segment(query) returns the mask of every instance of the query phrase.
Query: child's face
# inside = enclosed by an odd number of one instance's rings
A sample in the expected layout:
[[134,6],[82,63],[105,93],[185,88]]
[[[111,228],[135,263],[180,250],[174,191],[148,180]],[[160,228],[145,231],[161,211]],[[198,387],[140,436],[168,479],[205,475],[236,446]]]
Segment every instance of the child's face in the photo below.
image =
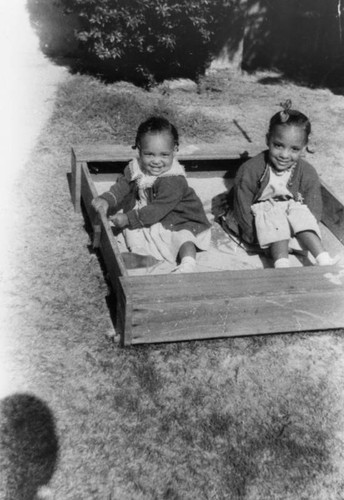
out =
[[307,144],[306,133],[301,127],[290,125],[292,126],[284,125],[276,125],[271,134],[267,136],[266,140],[269,151],[269,158],[272,165],[277,171],[283,171],[287,170],[296,163],[304,151]]
[[141,139],[139,149],[139,156],[141,168],[153,176],[159,176],[167,171],[171,168],[174,156],[175,148],[173,139],[169,133],[161,132],[163,133],[146,133]]

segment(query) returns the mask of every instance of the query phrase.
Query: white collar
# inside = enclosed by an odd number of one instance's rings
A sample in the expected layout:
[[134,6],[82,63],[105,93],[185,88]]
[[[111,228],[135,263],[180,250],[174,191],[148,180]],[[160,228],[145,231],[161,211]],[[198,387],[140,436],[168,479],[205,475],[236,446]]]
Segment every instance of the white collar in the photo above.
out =
[[294,170],[296,163],[293,164],[293,165],[286,170],[282,171],[279,171],[269,164],[268,165],[269,168],[271,173],[278,177],[282,177],[284,176],[286,177],[291,175]]
[[157,179],[161,177],[180,176],[186,177],[185,171],[183,166],[179,163],[177,159],[173,159],[173,161],[170,169],[158,176],[154,176],[147,174],[143,171],[142,171],[138,161],[135,157],[129,164],[130,180],[136,182],[139,188],[144,189],[152,186]]

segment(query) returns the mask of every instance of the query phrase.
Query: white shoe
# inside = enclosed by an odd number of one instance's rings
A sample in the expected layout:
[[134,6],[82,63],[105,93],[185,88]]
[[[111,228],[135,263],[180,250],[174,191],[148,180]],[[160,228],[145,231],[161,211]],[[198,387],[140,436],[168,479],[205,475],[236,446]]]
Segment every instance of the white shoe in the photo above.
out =
[[277,268],[289,268],[290,266],[289,259],[287,258],[278,258],[274,263],[274,267]]
[[340,260],[341,258],[340,254],[334,257],[332,259],[328,253],[329,252],[322,252],[322,253],[318,255],[315,259],[316,266],[317,265],[322,266],[333,265],[337,264]]

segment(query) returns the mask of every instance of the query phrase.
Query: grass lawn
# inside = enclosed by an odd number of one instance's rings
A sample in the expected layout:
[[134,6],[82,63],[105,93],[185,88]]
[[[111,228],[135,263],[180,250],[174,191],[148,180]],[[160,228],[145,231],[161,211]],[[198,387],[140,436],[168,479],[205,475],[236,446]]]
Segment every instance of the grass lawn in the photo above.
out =
[[21,178],[17,181],[13,195],[13,228],[10,253],[11,265],[5,272],[3,286],[6,296],[6,320],[2,328],[8,345],[4,359],[16,390],[32,393],[46,401],[55,415],[60,446],[60,458],[51,485],[56,500],[110,499],[115,500],[234,500],[239,499],[252,500],[333,500],[344,499],[344,339],[342,331],[262,336],[200,342],[120,348],[105,336],[111,327],[106,300],[109,291],[96,255],[91,250],[83,219],[73,212],[66,175],[70,170],[70,146],[79,143],[115,142],[133,145],[138,124],[152,113],[161,111],[179,127],[182,143],[212,143],[226,141],[239,144],[246,140],[233,120],[237,122],[251,140],[264,147],[264,136],[269,117],[278,110],[278,103],[290,97],[295,106],[310,116],[314,130],[312,146],[315,152],[309,159],[339,196],[344,197],[343,98],[325,89],[311,89],[267,78],[262,75],[240,76],[220,71],[209,74],[198,86],[165,84],[148,92],[123,82],[107,86],[93,78],[77,75],[71,76],[59,88],[53,116],[40,138]]

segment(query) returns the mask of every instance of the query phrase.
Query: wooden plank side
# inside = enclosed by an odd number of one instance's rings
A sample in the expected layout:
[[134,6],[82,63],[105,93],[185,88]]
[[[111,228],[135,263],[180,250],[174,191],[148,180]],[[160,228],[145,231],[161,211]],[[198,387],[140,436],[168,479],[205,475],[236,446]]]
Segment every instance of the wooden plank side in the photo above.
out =
[[120,335],[120,342],[121,346],[127,346],[132,344],[132,308],[133,310],[131,291],[127,284],[126,277],[120,277],[117,281],[116,298],[116,333]]
[[[201,159],[196,166],[189,165],[185,163],[183,165],[187,173],[187,178],[200,178],[209,179],[221,177],[234,178],[236,172],[239,166],[239,164],[229,160],[218,160],[206,161],[205,165],[199,162],[203,161]],[[119,172],[116,171],[108,173],[101,172],[97,173],[91,173],[94,183],[103,182],[114,183],[118,177],[122,174],[124,169]]]
[[113,234],[107,218],[104,213],[100,213],[99,217],[101,226],[100,248],[109,274],[111,278],[113,277],[115,283],[115,278],[121,276],[128,277],[128,273],[123,260],[115,238]]
[[82,202],[83,200],[84,207],[92,224],[96,217],[96,213],[91,204],[93,199],[98,196],[98,192],[91,176],[87,167],[87,164],[81,164],[80,188],[81,196]]
[[[139,300],[149,294],[156,294],[157,301],[162,300],[179,301],[181,295],[191,300],[200,300],[205,294],[217,299],[225,294],[229,298],[244,296],[258,296],[262,294],[275,294],[308,293],[321,286],[321,290],[338,290],[344,288],[344,269],[340,266],[308,266],[306,267],[292,267],[284,269],[277,269],[271,268],[238,270],[202,273],[168,274],[133,276],[128,276],[128,281],[135,290],[134,296]],[[332,275],[337,276],[337,279],[332,279]]]
[[93,236],[93,248],[99,248],[100,243],[101,231],[101,226],[99,214],[92,208],[92,200],[99,195],[96,187],[90,174],[88,168],[86,164],[81,164],[81,197],[83,204],[85,210],[92,228]]
[[[133,327],[133,344],[156,343],[221,338],[241,336],[246,336],[332,329],[343,328],[344,326],[341,316],[329,321],[334,312],[338,313],[338,303],[334,304],[333,300],[339,297],[335,294],[327,294],[323,297],[320,293],[316,301],[314,295],[303,300],[303,308],[298,310],[299,297],[293,296],[294,302],[287,302],[278,313],[278,318],[271,315],[271,304],[259,297],[254,304],[250,299],[238,298],[229,305],[222,300],[215,302],[210,310],[201,306],[193,311],[188,310],[184,319],[176,317],[168,323],[162,315],[159,322],[148,322],[145,329]],[[313,310],[323,310],[322,316],[309,311],[309,306]],[[344,296],[340,299],[342,306]]]
[[342,202],[335,196],[333,192],[329,186],[322,182],[322,188],[323,210],[322,221],[331,231],[339,240],[344,245],[344,206]]
[[82,164],[81,169],[81,196],[85,209],[97,238],[97,244],[106,268],[115,297],[116,302],[115,307],[116,311],[115,326],[116,332],[121,338],[121,345],[127,345],[131,343],[131,301],[130,288],[127,282],[128,273],[125,266],[115,238],[105,213],[96,214],[91,205],[92,201],[98,194],[86,164]]
[[[73,148],[71,154],[72,155],[71,162],[72,162],[71,177],[71,190],[72,200],[74,207],[75,212],[78,213],[81,211],[81,167],[83,163],[77,161]],[[83,164],[86,165],[86,163]]]
[[126,161],[133,156],[134,152],[130,146],[123,145],[119,145],[104,143],[98,143],[92,145],[86,144],[74,145],[73,148],[77,161],[90,162]]
[[[262,150],[258,146],[245,143],[241,146],[232,147],[221,143],[210,144],[181,145],[178,155],[178,159],[190,159],[188,160],[199,159],[238,159],[256,154]],[[77,161],[82,162],[100,162],[123,161],[129,161],[135,154],[131,146],[122,145],[104,144],[99,143],[94,145],[86,145],[82,144],[73,146]]]
[[116,304],[116,316],[115,325],[116,333],[121,336],[121,344],[126,345],[131,344],[131,313],[132,305],[131,290],[128,281],[128,274],[114,236],[105,214],[101,212],[100,217],[100,222],[101,226],[99,248],[110,280],[111,286],[115,296]]
[[197,339],[298,331],[340,328],[344,328],[344,270],[340,267],[332,267],[320,268],[316,267],[283,269],[279,270],[272,269],[241,271],[230,271],[223,273],[209,273],[206,280],[196,273],[187,275],[172,276],[130,277],[133,304],[132,325],[132,343],[166,342],[180,340]]
[[76,176],[77,178],[76,169],[76,159],[74,151],[72,147],[71,152],[71,196],[73,205],[75,210],[76,210]]

